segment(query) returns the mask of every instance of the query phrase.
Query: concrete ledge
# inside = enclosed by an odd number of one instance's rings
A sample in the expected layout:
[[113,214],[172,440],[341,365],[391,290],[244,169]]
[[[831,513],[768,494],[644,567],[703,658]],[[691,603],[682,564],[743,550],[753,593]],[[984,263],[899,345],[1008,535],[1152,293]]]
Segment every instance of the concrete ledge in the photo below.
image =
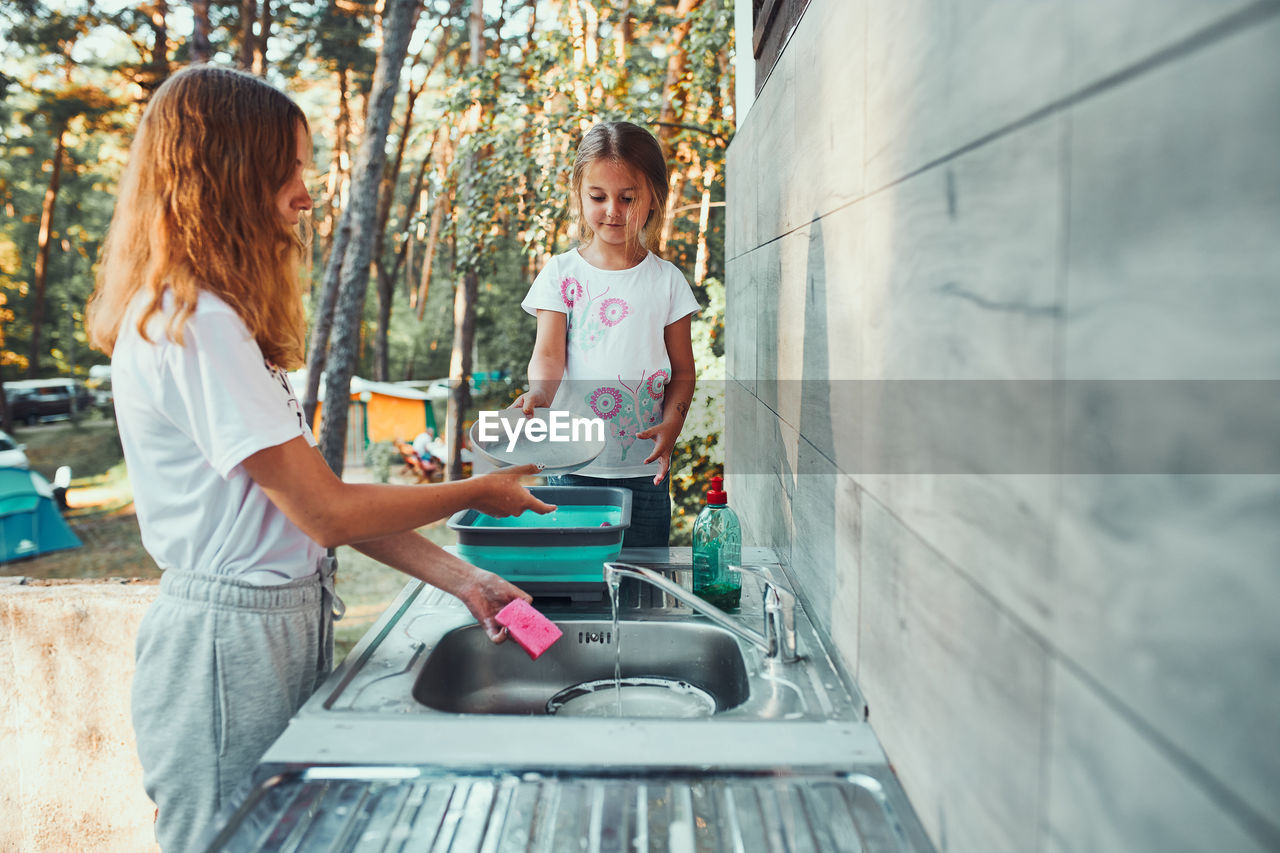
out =
[[129,690],[134,670],[134,644],[140,620],[158,592],[158,581],[42,581],[4,577],[0,583],[0,761],[0,849],[30,851],[156,851],[152,830],[154,807],[144,793],[129,713]]

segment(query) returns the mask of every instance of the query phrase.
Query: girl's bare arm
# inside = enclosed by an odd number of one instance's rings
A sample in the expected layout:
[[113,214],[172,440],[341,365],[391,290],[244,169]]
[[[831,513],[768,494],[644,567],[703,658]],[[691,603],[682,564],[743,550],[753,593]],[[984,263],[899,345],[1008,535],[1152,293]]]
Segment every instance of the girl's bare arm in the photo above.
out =
[[664,339],[672,369],[672,377],[664,392],[663,420],[677,420],[682,427],[692,401],[696,384],[696,370],[691,339],[691,315],[687,315],[664,328]]
[[538,473],[538,466],[528,465],[504,469],[462,481],[432,485],[345,484],[330,469],[319,451],[300,436],[285,443],[256,452],[242,463],[251,477],[283,513],[318,544],[327,548],[356,543],[415,529],[469,507],[497,516],[516,515],[529,508],[544,514],[555,508],[534,498],[520,483],[520,478]]
[[567,342],[567,315],[563,312],[539,309],[537,313],[537,333],[534,348],[528,368],[529,389],[514,401],[511,406],[521,408],[527,415],[531,415],[534,408],[550,406],[564,374]]
[[664,389],[663,422],[636,434],[639,439],[655,439],[654,449],[644,461],[649,462],[659,460],[661,468],[654,480],[655,484],[660,483],[669,470],[671,453],[684,424],[694,393],[696,382],[696,371],[691,342],[691,316],[688,315],[664,327],[664,340],[671,366],[671,379]]
[[439,546],[414,531],[384,537],[354,545],[357,550],[395,569],[445,591],[460,599],[493,640],[500,641],[506,637],[494,619],[498,611],[515,597],[531,601],[529,595],[493,573],[479,569],[449,553]]

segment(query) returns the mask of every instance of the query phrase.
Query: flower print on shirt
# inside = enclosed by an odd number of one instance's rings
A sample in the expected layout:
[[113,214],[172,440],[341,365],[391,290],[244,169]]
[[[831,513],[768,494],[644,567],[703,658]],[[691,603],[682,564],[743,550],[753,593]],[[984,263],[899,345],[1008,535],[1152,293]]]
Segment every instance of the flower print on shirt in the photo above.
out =
[[600,320],[605,326],[612,327],[616,326],[626,318],[630,312],[629,306],[623,299],[615,297],[603,301],[598,310]]
[[609,288],[597,295],[592,296],[589,283],[584,284],[572,277],[567,276],[561,280],[561,294],[567,313],[567,335],[569,343],[577,346],[582,350],[591,350],[601,341],[608,330],[621,324],[631,313],[630,305],[620,297],[604,298],[609,293]]
[[567,308],[572,309],[577,301],[578,301],[584,296],[585,292],[582,285],[574,277],[565,277],[561,283],[561,293],[563,301]]
[[623,405],[623,393],[618,389],[613,387],[605,386],[597,389],[588,396],[588,402],[595,415],[604,420],[614,419],[619,413]]
[[621,450],[621,459],[625,460],[630,449],[636,442],[638,433],[660,423],[664,387],[669,378],[667,371],[659,370],[646,379],[644,371],[634,386],[624,383],[619,375],[617,386],[600,386],[586,396],[586,400],[594,414],[606,422],[610,434],[616,439]]
[[664,396],[665,385],[669,383],[670,376],[667,370],[659,370],[652,374],[644,384],[644,388],[653,399],[661,401]]

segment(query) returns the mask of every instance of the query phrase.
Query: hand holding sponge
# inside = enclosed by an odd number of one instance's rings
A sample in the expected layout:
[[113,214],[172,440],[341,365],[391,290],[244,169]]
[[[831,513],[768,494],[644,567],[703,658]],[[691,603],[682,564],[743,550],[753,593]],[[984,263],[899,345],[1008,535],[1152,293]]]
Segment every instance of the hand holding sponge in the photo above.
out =
[[561,630],[553,623],[522,599],[513,599],[496,614],[495,619],[499,624],[506,627],[510,636],[535,660],[562,636]]

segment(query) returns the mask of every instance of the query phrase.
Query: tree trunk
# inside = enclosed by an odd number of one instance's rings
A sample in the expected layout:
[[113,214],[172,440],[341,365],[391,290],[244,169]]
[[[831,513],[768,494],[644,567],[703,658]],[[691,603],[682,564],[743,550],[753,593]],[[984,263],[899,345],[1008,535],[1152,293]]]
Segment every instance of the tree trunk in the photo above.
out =
[[[478,234],[473,233],[466,238],[472,243],[466,257],[462,284],[455,293],[454,334],[450,366],[450,383],[451,389],[446,422],[446,439],[448,447],[447,480],[462,480],[463,470],[461,455],[464,437],[463,423],[471,402],[469,381],[471,376],[475,325],[475,304],[478,287]],[[483,0],[473,0],[469,21],[470,31],[470,49],[469,66],[474,71],[483,62]],[[474,182],[477,168],[477,156],[474,147],[468,157],[464,187]],[[471,193],[464,191],[460,199],[462,210],[467,211]],[[478,128],[480,116],[477,112],[474,129]],[[483,109],[479,103],[474,103],[473,110]]]
[[461,455],[465,415],[471,404],[470,383],[475,327],[475,305],[478,289],[478,273],[472,266],[464,272],[462,284],[455,290],[454,317],[454,341],[450,365],[450,381],[451,393],[447,410],[446,431],[449,457],[447,467],[447,479],[451,481],[463,479],[463,465]]
[[[416,295],[417,318],[421,322],[424,318],[431,274],[444,215],[448,210],[450,202],[450,193],[447,183],[447,176],[454,154],[447,130],[441,127],[437,133],[431,149],[434,155],[436,143],[441,145],[435,166],[437,173],[437,195],[434,201]],[[410,270],[406,269],[406,279],[410,274]]]
[[627,62],[633,32],[631,18],[631,0],[622,0],[621,7],[619,11],[619,21],[614,31],[615,44],[614,49],[618,80],[617,91],[624,94],[627,90],[627,79],[628,75]]
[[703,189],[700,206],[696,258],[694,270],[694,286],[700,286],[706,278],[708,258],[708,250],[707,235],[709,223],[709,214],[711,202],[711,190],[716,171],[713,163],[704,163],[702,177]]
[[572,84],[576,104],[579,114],[587,114],[589,105],[586,85],[587,51],[587,38],[579,0],[568,0],[569,35],[572,46],[573,65]]
[[[394,291],[394,282],[399,279],[401,270],[407,262],[411,267],[411,251],[413,240],[408,235],[414,215],[414,205],[424,203],[423,187],[428,169],[437,146],[440,142],[444,131],[444,127],[438,127],[432,138],[422,162],[406,204],[403,221],[398,233],[406,234],[406,238],[397,252],[392,270],[389,275]],[[421,92],[431,74],[444,59],[449,45],[449,30],[443,27],[433,60],[424,77],[422,85],[416,91]],[[405,272],[406,289],[410,295],[410,306],[414,305],[412,298],[416,291],[409,283],[409,273]],[[397,157],[402,157],[404,150],[403,141]],[[409,129],[406,123],[404,139],[408,137]],[[456,6],[462,0],[454,0]],[[456,14],[456,9],[450,13]]]
[[405,112],[394,158],[384,170],[380,185],[372,254],[374,266],[378,304],[378,324],[375,334],[375,380],[380,381],[389,381],[388,335],[394,292],[394,276],[388,270],[383,259],[386,239],[386,230],[395,193],[395,187],[402,169],[407,142],[412,128],[414,107],[418,96],[425,86],[425,79],[421,86],[410,85]]
[[352,229],[349,211],[344,211],[335,234],[329,259],[325,272],[318,300],[313,300],[312,309],[314,316],[307,363],[307,385],[303,399],[303,409],[308,424],[314,428],[321,374],[325,370],[329,340],[333,325],[334,312],[337,301],[342,263],[350,240]]
[[[680,0],[675,13],[681,20],[672,30],[668,48],[668,59],[666,76],[662,96],[657,136],[664,143],[668,142],[675,129],[672,125],[678,122],[684,105],[683,101],[682,82],[687,55],[682,44],[691,26],[690,16],[701,4],[703,0]],[[680,110],[676,109],[677,100],[680,104]]]
[[423,225],[419,223],[416,229],[412,229],[414,218],[425,214],[429,196],[424,190],[425,178],[429,166],[429,162],[437,133],[427,154],[423,159],[416,176],[405,206],[404,215],[398,233],[405,235],[396,253],[390,275],[393,283],[399,280],[402,270],[406,270],[404,278],[406,295],[408,295],[410,307],[415,307],[416,289],[412,287],[408,270],[412,268],[414,239],[413,230],[418,231],[418,240],[422,238]]
[[240,5],[241,16],[240,45],[238,60],[238,65],[241,70],[252,73],[254,66],[254,58],[256,51],[256,39],[254,33],[254,26],[256,22],[258,6],[256,0],[241,0]]
[[50,249],[52,240],[52,231],[57,198],[59,192],[65,148],[66,125],[59,125],[57,131],[51,174],[43,200],[32,286],[32,310],[31,317],[32,329],[29,354],[28,376],[33,378],[38,375],[42,344],[41,333],[43,325]]
[[382,46],[378,56],[370,97],[369,116],[353,170],[353,184],[350,203],[351,229],[350,243],[342,259],[339,296],[335,311],[334,338],[327,362],[325,396],[328,402],[322,423],[319,446],[331,468],[340,475],[343,469],[351,379],[354,374],[376,225],[377,191],[386,161],[386,141],[397,91],[410,40],[421,8],[421,0],[389,0],[381,25]]
[[169,9],[166,0],[157,0],[154,4],[144,8],[148,16],[153,36],[151,56],[147,64],[147,78],[145,84],[149,91],[153,91],[169,76],[170,70],[168,55],[167,17]]
[[687,179],[686,171],[682,164],[677,164],[671,175],[671,185],[668,196],[665,218],[659,241],[659,254],[665,253],[666,247],[674,230],[675,222],[675,211],[679,206]]
[[374,264],[374,274],[378,300],[377,311],[377,327],[375,331],[374,354],[374,380],[382,382],[390,381],[389,367],[388,332],[392,309],[394,283],[389,271],[384,263],[379,261]]
[[260,25],[254,48],[253,73],[258,76],[264,76],[267,68],[266,54],[273,20],[272,0],[262,0],[262,12]]
[[348,178],[348,149],[351,131],[351,120],[348,95],[349,91],[348,69],[344,66],[337,71],[338,91],[338,116],[335,129],[336,137],[324,194],[321,205],[324,212],[320,232],[322,241],[321,254],[327,260],[332,254],[337,220],[344,206],[342,191]]
[[[588,67],[594,70],[598,65],[600,49],[599,14],[594,2],[587,2],[584,8],[584,46]],[[598,105],[602,103],[603,97],[603,89],[598,76],[591,90],[591,103]]]
[[209,18],[210,0],[193,0],[192,5],[194,19],[192,40],[190,47],[191,64],[199,64],[206,63],[210,60],[212,53],[210,41],[211,24]]
[[417,293],[417,303],[418,321],[423,320],[428,296],[431,272],[438,243],[438,237],[444,213],[448,205],[448,193],[441,191],[432,212],[427,240],[422,264],[420,280]]

